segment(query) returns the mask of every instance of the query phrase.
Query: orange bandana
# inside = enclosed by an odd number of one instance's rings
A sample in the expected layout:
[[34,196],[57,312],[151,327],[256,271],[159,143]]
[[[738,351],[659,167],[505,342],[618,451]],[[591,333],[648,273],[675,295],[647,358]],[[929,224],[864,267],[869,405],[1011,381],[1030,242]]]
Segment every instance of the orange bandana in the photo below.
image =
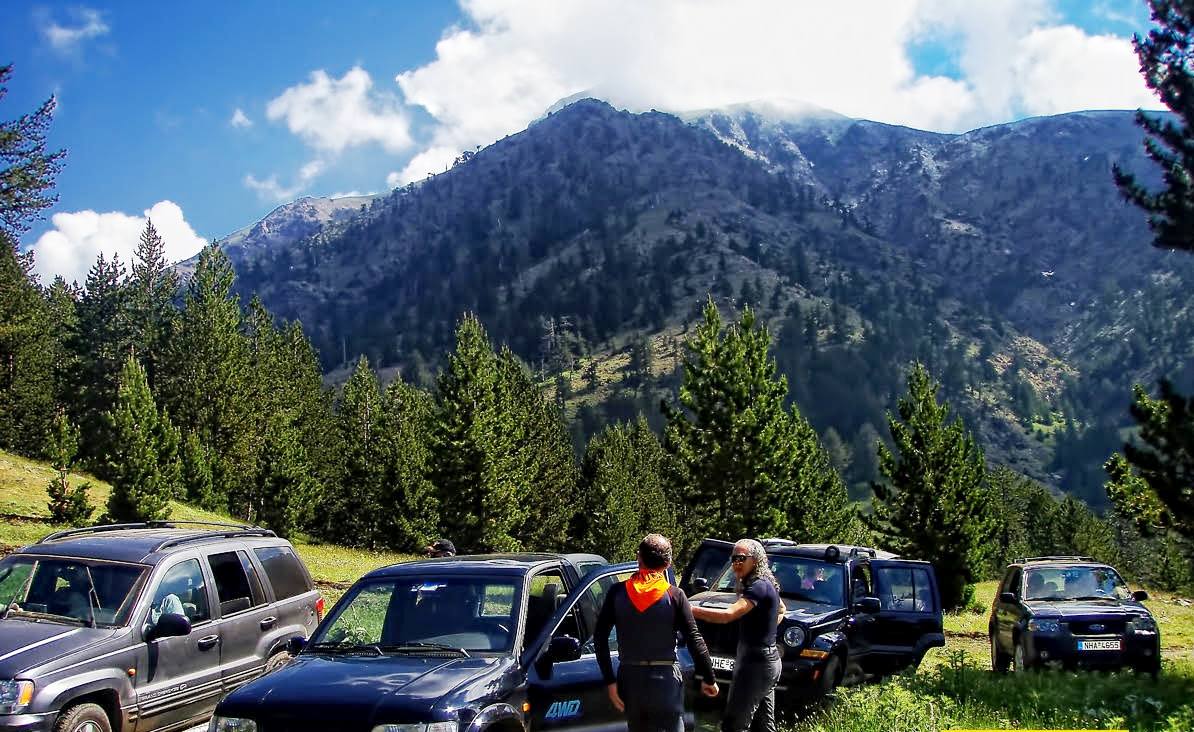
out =
[[644,612],[666,594],[670,585],[664,572],[649,572],[641,569],[624,582],[628,597],[638,612]]

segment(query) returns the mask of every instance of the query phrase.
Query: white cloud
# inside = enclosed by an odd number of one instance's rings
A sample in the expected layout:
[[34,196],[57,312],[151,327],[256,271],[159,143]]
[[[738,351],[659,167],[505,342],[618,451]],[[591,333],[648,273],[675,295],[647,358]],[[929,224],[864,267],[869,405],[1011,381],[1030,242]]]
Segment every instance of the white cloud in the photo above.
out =
[[54,214],[51,220],[54,228],[41,236],[31,247],[35,257],[35,272],[47,283],[60,274],[68,281],[84,282],[87,273],[101,251],[108,259],[117,254],[126,265],[131,261],[147,218],[151,219],[164,242],[166,258],[173,262],[189,258],[208,242],[197,234],[186,220],[180,207],[171,201],[164,200],[155,204],[140,217],[118,212],[99,213],[89,210]]
[[255,191],[261,199],[277,202],[283,202],[294,198],[300,193],[307,189],[312,182],[326,169],[326,162],[320,159],[313,159],[302,166],[298,172],[295,182],[291,186],[286,186],[280,183],[276,174],[271,174],[268,178],[260,179],[251,174],[247,174],[244,179],[244,184],[249,188]]
[[401,153],[412,145],[409,119],[396,97],[372,91],[372,79],[364,69],[355,66],[339,79],[332,78],[323,70],[312,71],[309,81],[289,88],[267,105],[266,114],[271,121],[284,120],[289,130],[318,152],[337,154],[350,147],[377,143],[389,152]]
[[253,124],[252,120],[238,107],[234,111],[229,121],[229,125],[235,128],[247,128],[252,126]]
[[[435,60],[395,76],[407,104],[422,106],[436,121],[425,142],[393,182],[403,183],[443,170],[462,150],[484,145],[524,128],[554,102],[583,89],[630,109],[658,108],[679,111],[715,107],[756,99],[799,99],[849,115],[943,131],[957,131],[1027,115],[1100,107],[1157,106],[1140,77],[1127,38],[1092,35],[1060,23],[1056,0],[1003,0],[997,3],[975,3],[970,0],[868,0],[857,3],[792,2],[788,0],[746,0],[736,3],[683,0],[461,0],[467,23],[448,29],[436,46]],[[958,68],[957,77],[918,73],[913,53],[925,41],[946,45]],[[310,86],[325,90],[340,82],[313,75]]]
[[402,174],[397,171],[391,171],[386,178],[386,184],[387,188],[392,189],[396,188],[402,185]]
[[39,13],[39,30],[54,50],[64,53],[70,53],[76,50],[83,42],[109,33],[110,29],[100,12],[89,8],[78,8],[70,11],[75,24],[61,25],[44,12]]

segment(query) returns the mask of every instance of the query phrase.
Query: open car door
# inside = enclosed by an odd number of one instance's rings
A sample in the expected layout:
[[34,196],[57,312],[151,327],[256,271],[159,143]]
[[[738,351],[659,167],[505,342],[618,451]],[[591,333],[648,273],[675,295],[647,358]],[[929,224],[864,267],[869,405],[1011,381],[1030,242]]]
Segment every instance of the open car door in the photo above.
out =
[[928,648],[944,646],[942,610],[934,571],[929,563],[921,561],[890,559],[870,561],[874,586],[873,590],[878,599],[878,610],[863,627],[868,651],[862,666],[870,673],[887,674],[918,665]]
[[689,596],[705,590],[722,574],[729,563],[734,543],[729,541],[714,539],[704,539],[684,569],[679,587]]
[[[630,577],[637,569],[637,563],[625,563],[591,570],[557,610],[537,637],[528,640],[521,658],[528,678],[527,700],[530,706],[528,717],[531,730],[550,729],[577,729],[616,732],[626,729],[625,717],[612,708],[597,660],[593,635],[597,618],[608,589]],[[616,670],[618,657],[616,631],[610,637],[611,656]]]

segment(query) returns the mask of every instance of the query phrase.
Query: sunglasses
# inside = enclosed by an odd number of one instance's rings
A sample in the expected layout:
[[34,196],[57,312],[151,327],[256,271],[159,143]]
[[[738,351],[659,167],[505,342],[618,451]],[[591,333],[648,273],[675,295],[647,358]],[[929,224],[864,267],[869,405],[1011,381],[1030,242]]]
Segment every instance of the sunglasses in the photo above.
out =
[[731,562],[735,564],[743,563],[752,557],[748,554],[737,554],[731,556]]

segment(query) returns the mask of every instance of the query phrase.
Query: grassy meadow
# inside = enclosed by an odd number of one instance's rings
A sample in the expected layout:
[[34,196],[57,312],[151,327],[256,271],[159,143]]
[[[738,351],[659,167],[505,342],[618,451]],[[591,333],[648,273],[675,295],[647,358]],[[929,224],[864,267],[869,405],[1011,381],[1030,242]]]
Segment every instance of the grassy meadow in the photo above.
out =
[[[1152,591],[1147,604],[1159,620],[1165,665],[1159,681],[1127,672],[1114,674],[1049,671],[1007,676],[990,673],[986,632],[988,611],[948,614],[945,619],[947,647],[931,651],[918,671],[880,683],[839,691],[833,699],[818,708],[784,720],[784,732],[936,732],[953,729],[1122,729],[1172,732],[1194,730],[1194,602],[1172,594]],[[25,545],[58,528],[48,522],[46,486],[53,474],[47,465],[0,451],[0,549]],[[294,543],[330,605],[339,599],[349,584],[369,570],[410,557],[402,554],[349,549],[337,546],[306,543],[301,538]],[[228,521],[227,517],[174,502],[170,518],[181,520]],[[110,491],[110,485],[76,473],[71,481],[91,481],[90,497],[99,515]],[[995,595],[997,582],[979,583],[976,598],[987,608]],[[702,722],[702,729],[716,722]]]

